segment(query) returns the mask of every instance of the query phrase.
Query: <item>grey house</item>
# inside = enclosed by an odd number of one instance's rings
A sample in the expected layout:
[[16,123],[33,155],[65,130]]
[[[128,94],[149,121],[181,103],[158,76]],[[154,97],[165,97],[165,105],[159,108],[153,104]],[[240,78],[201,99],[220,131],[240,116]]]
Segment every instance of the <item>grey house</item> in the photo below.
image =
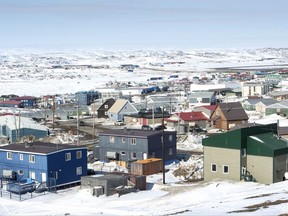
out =
[[99,133],[99,149],[94,151],[94,155],[102,161],[106,161],[113,160],[117,161],[121,166],[128,166],[130,161],[143,160],[149,158],[162,158],[162,131],[164,135],[165,160],[174,160],[176,157],[176,131],[163,131],[149,130],[129,129],[125,128],[120,130],[108,130]]
[[138,114],[138,110],[127,100],[123,99],[118,99],[107,112],[108,118],[113,121],[123,120],[124,119],[124,115]]
[[248,99],[243,102],[242,105],[245,110],[250,111],[254,110],[259,112],[263,114],[265,113],[265,107],[269,106],[269,105],[277,103],[279,101],[272,99],[264,99],[260,98],[262,99]]
[[280,115],[287,116],[288,116],[288,101],[280,101],[282,102],[275,103],[270,105],[266,107],[266,113],[264,114],[268,115],[275,114],[275,113]]
[[204,105],[202,104],[210,105],[213,100],[215,100],[215,98],[213,98],[214,94],[214,92],[208,91],[199,91],[197,92],[191,92],[191,94],[189,96],[189,107],[192,107],[196,105]]

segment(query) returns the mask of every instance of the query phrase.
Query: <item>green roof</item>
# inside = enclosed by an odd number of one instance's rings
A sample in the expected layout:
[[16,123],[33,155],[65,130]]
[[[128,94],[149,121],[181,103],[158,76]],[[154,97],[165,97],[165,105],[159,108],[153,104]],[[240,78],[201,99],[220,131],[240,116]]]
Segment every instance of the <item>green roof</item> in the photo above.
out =
[[272,134],[276,134],[277,130],[277,125],[278,124],[274,123],[273,124],[263,125],[253,125],[248,127],[231,130],[225,133],[219,134],[214,135],[209,137],[202,140],[202,145],[205,146],[224,148],[236,149],[247,148],[247,137],[252,136],[256,136],[260,134],[270,133]]
[[269,133],[260,134],[247,137],[247,154],[249,155],[270,156],[270,157],[277,156],[285,154],[288,154],[288,143],[280,138],[279,138],[273,133],[269,132]]

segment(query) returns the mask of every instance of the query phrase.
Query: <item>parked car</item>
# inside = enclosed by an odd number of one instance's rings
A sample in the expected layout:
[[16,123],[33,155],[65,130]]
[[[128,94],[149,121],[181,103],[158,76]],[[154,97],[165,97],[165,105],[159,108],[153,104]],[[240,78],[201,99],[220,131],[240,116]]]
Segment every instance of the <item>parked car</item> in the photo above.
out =
[[151,126],[147,125],[142,125],[141,129],[144,130],[153,130],[153,128]]
[[118,126],[125,125],[125,123],[123,121],[119,120],[117,121],[116,122],[115,120],[114,125]]

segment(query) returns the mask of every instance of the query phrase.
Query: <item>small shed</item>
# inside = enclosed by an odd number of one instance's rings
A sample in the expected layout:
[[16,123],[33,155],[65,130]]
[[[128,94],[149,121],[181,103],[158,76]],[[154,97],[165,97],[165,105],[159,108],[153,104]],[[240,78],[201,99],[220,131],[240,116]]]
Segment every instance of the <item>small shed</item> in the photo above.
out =
[[150,175],[158,173],[162,171],[162,159],[158,158],[151,158],[143,160],[138,160],[134,162],[131,163],[131,173],[135,175]]
[[102,188],[104,189],[104,193],[107,197],[108,196],[118,193],[117,192],[116,188],[120,186],[127,186],[127,184],[128,176],[113,175],[111,174],[112,175],[94,176],[85,176],[81,177],[81,187],[84,186],[89,186],[94,188],[97,187],[102,186]]

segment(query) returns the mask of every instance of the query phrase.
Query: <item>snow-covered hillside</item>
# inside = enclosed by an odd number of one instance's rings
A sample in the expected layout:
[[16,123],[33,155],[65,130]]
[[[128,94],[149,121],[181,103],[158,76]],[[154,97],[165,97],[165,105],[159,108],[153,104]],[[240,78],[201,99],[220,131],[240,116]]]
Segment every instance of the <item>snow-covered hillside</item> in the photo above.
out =
[[[51,94],[75,93],[80,90],[94,90],[109,83],[122,82],[144,82],[152,76],[159,75],[168,77],[171,74],[176,73],[180,76],[192,77],[197,73],[204,73],[220,67],[253,66],[257,66],[266,65],[266,67],[274,67],[288,63],[288,49],[284,48],[280,49],[266,48],[265,49],[245,50],[196,50],[178,51],[174,50],[168,51],[149,51],[145,50],[135,51],[112,52],[104,51],[81,51],[51,52],[47,53],[43,52],[3,52],[0,56],[0,94],[14,94],[22,96],[27,95],[37,96]],[[134,72],[129,72],[120,68],[121,64],[129,64],[140,65]]]

